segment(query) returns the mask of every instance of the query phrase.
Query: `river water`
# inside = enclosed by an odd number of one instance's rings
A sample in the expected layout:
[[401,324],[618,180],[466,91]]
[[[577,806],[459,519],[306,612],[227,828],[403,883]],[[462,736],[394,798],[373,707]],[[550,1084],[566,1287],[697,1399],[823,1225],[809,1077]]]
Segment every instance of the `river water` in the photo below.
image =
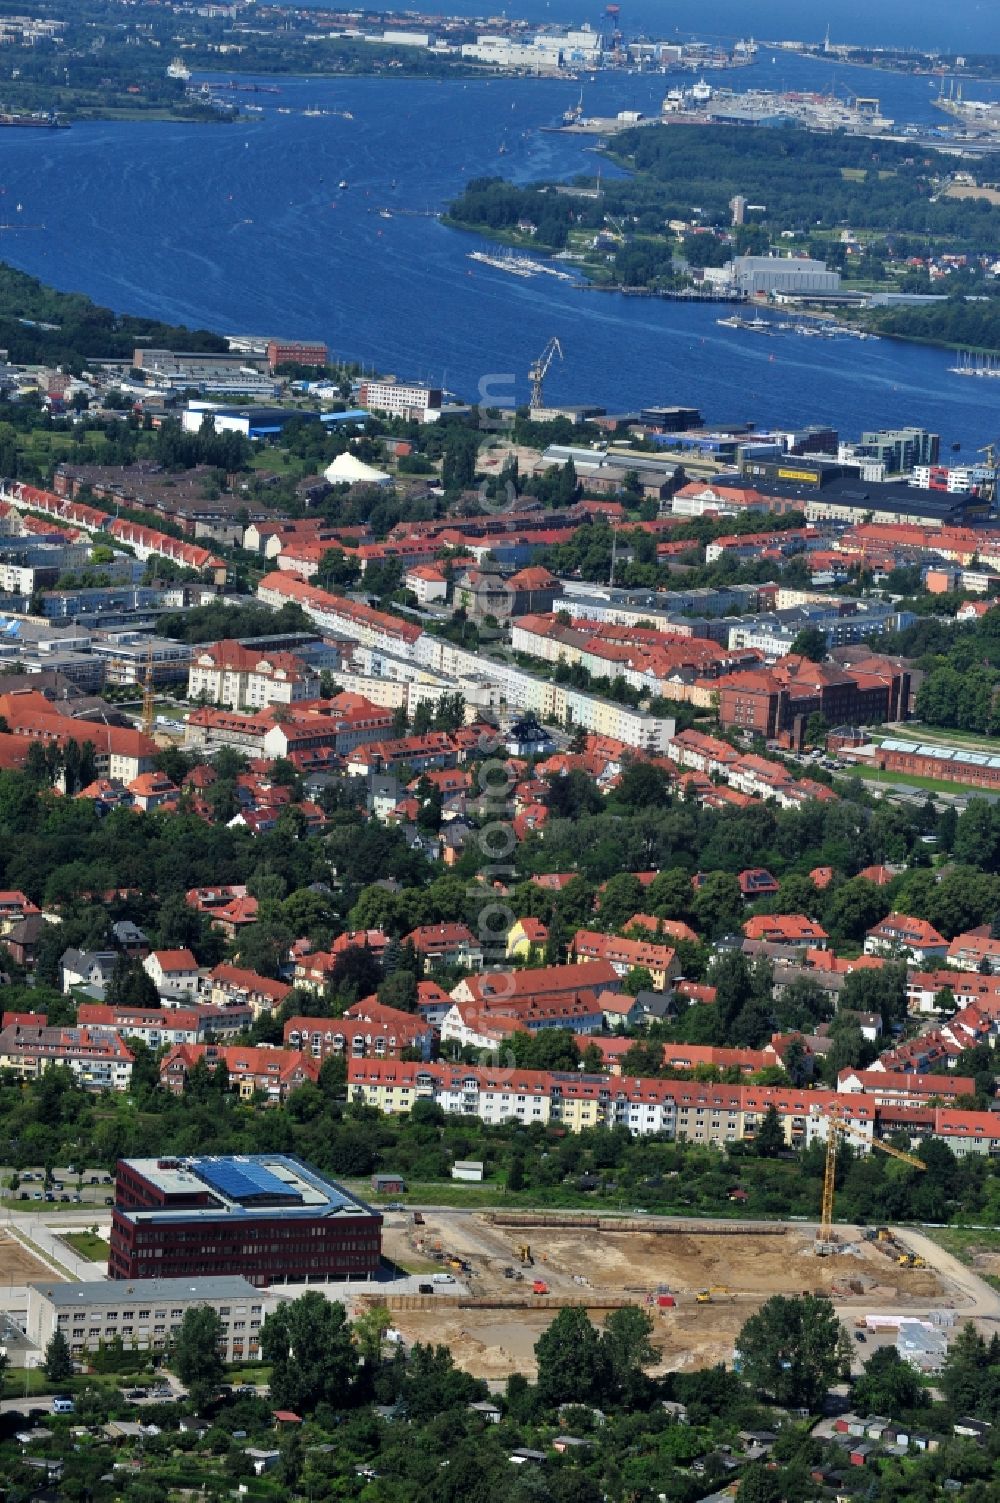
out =
[[[0,257],[61,288],[79,290],[114,308],[215,329],[325,338],[335,352],[402,375],[441,383],[464,398],[475,399],[486,376],[492,396],[527,400],[527,368],[552,335],[559,335],[567,359],[551,369],[546,396],[562,402],[598,402],[615,411],[655,402],[696,405],[712,422],[753,418],[758,424],[825,422],[851,437],[868,427],[921,424],[967,451],[1000,436],[1000,384],[949,375],[950,354],[889,341],[809,340],[787,334],[769,340],[717,326],[718,307],[694,307],[588,291],[543,275],[526,281],[467,259],[484,242],[430,218],[472,177],[494,172],[521,181],[595,171],[592,142],[545,132],[578,96],[579,84],[534,80],[449,81],[279,79],[280,95],[241,96],[265,112],[229,127],[152,123],[86,123],[60,133],[0,131],[0,222],[45,225],[45,229],[0,230]],[[881,95],[884,111],[899,120],[938,121],[930,82],[762,52],[756,65],[713,81],[776,88],[827,88]],[[606,116],[626,107],[656,112],[669,78],[608,74],[583,83],[585,111]],[[354,118],[303,116],[306,108],[350,111]]]

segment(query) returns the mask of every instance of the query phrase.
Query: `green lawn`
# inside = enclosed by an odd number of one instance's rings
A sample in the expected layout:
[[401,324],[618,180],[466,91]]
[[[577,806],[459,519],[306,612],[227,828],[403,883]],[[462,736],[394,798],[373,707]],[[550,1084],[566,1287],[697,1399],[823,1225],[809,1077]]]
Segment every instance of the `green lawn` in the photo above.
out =
[[58,1382],[48,1379],[43,1369],[39,1367],[27,1369],[8,1369],[1,1390],[3,1397],[10,1400],[56,1393],[75,1393],[91,1385],[114,1387],[124,1384],[129,1387],[141,1386],[153,1380],[119,1374],[94,1374],[76,1375]]
[[272,1371],[271,1366],[263,1363],[252,1363],[248,1365],[233,1364],[227,1367],[225,1381],[234,1386],[242,1384],[269,1384]]
[[964,796],[975,794],[977,790],[967,784],[931,778],[924,776],[852,764],[846,776],[858,776],[867,782],[880,784],[888,789],[907,785],[932,791]]
[[190,712],[190,706],[177,704],[177,701],[157,699],[154,706],[155,713],[182,723],[186,720],[187,716]]
[[103,1263],[107,1261],[109,1246],[107,1241],[89,1231],[64,1233],[62,1240],[81,1256],[91,1261]]

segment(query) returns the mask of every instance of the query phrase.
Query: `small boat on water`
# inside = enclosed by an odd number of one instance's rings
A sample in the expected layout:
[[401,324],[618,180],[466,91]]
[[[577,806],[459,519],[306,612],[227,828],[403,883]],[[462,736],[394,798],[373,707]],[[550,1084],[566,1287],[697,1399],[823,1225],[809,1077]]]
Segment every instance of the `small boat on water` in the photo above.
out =
[[338,188],[343,191],[348,189],[349,185],[346,179],[342,179],[338,184]]

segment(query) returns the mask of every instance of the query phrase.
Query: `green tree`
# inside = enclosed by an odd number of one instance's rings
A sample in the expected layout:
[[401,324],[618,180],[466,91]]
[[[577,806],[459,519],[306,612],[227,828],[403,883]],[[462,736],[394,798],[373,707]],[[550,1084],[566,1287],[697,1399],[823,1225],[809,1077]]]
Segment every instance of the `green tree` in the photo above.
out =
[[773,1103],[767,1109],[754,1142],[754,1150],[757,1156],[764,1158],[775,1158],[785,1149],[785,1138],[776,1108]]
[[789,649],[791,655],[798,655],[817,663],[822,662],[826,655],[827,645],[825,633],[819,628],[814,626],[808,626],[803,628],[798,632]]
[[818,1409],[837,1374],[837,1346],[840,1327],[832,1302],[824,1296],[809,1295],[789,1297],[779,1295],[772,1298],[742,1326],[737,1342],[741,1364],[741,1374],[754,1390],[768,1394],[777,1404]]
[[897,1415],[915,1407],[921,1398],[922,1388],[918,1374],[910,1364],[901,1358],[893,1346],[878,1347],[864,1366],[863,1374],[855,1384],[852,1399],[859,1413],[879,1413]]
[[224,1365],[221,1352],[224,1336],[221,1318],[215,1310],[208,1306],[193,1306],[186,1310],[173,1341],[171,1363],[178,1376],[188,1389],[194,1406],[199,1409],[210,1401],[224,1378]]
[[667,774],[661,768],[648,761],[632,761],[624,770],[614,795],[616,801],[634,809],[645,810],[661,807],[669,802]]
[[369,1308],[357,1317],[353,1324],[354,1335],[361,1358],[368,1366],[377,1368],[381,1361],[383,1341],[391,1323],[389,1312],[386,1306],[379,1304]]
[[160,1007],[160,998],[155,985],[138,957],[130,957],[122,953],[116,959],[104,999],[108,1005],[155,1009]]
[[636,1306],[628,1306],[613,1311],[605,1318],[601,1340],[601,1351],[607,1374],[607,1392],[619,1400],[631,1398],[646,1369],[659,1359],[660,1351],[651,1340],[654,1328],[653,1320],[646,1311]]
[[47,1378],[54,1383],[63,1383],[72,1376],[73,1367],[70,1349],[66,1336],[62,1331],[57,1329],[53,1334],[45,1349],[44,1360],[44,1370]]
[[551,1406],[566,1402],[586,1403],[599,1398],[605,1385],[606,1357],[598,1332],[582,1308],[568,1307],[561,1310],[534,1346],[538,1369],[538,1392],[543,1402]]
[[958,1413],[976,1414],[987,1387],[991,1382],[989,1350],[985,1341],[970,1322],[966,1322],[949,1350],[941,1372],[940,1386],[947,1400]]
[[739,1503],[778,1503],[785,1496],[779,1474],[762,1462],[753,1462],[743,1471],[736,1496]]
[[278,1407],[291,1409],[299,1414],[311,1414],[321,1402],[340,1407],[346,1400],[357,1370],[357,1357],[343,1303],[327,1300],[318,1291],[309,1290],[297,1299],[280,1305],[264,1322],[261,1335],[262,1358],[272,1365],[271,1396]]
[[607,883],[600,897],[600,916],[601,927],[611,932],[620,932],[634,915],[642,910],[643,892],[640,882],[633,874],[622,872],[611,878]]
[[691,905],[695,927],[707,938],[712,938],[737,929],[742,921],[744,905],[739,883],[736,877],[729,872],[715,871],[708,874],[700,887],[695,891]]

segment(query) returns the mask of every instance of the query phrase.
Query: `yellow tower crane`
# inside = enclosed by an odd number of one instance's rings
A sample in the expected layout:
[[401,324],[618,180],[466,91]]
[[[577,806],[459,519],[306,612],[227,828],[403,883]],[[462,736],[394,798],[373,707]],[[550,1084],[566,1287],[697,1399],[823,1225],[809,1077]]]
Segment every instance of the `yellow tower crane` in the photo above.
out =
[[984,456],[984,465],[989,473],[980,493],[987,500],[994,502],[997,498],[998,457],[998,450],[996,445],[992,443],[976,451]]
[[153,663],[153,646],[151,638],[147,644],[143,685],[141,728],[146,735],[151,735],[154,727],[155,713],[155,697]]
[[816,1246],[821,1248],[829,1244],[832,1239],[836,1162],[841,1135],[868,1143],[870,1147],[902,1161],[919,1170],[926,1170],[926,1164],[914,1154],[896,1148],[878,1139],[869,1140],[849,1123],[837,1118],[830,1118],[828,1125],[828,1130],[820,1225]]

